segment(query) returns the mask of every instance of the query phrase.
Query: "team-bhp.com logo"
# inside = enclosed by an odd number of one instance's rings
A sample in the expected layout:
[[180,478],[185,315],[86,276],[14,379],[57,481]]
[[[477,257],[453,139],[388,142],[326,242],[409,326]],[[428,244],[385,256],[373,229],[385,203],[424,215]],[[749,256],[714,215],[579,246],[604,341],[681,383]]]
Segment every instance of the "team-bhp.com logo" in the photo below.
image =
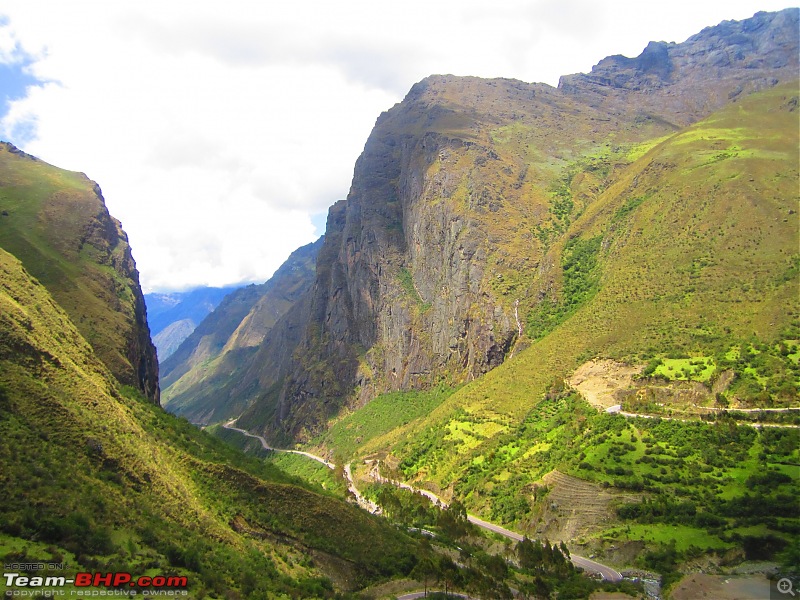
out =
[[[146,595],[186,595],[187,576],[144,576],[134,577],[131,573],[125,572],[95,573],[81,572],[72,577],[56,576],[44,576],[14,573],[4,573],[7,597],[68,595],[76,596],[136,595],[137,589]],[[70,585],[80,590],[71,589],[68,594],[62,590],[53,590],[45,595],[45,588],[63,588]],[[101,592],[98,588],[104,588]]]

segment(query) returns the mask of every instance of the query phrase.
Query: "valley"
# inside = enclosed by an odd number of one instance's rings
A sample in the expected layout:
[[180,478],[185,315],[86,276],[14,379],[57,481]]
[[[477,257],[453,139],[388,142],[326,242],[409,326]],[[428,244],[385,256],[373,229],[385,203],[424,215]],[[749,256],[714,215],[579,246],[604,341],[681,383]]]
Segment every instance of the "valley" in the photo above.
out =
[[354,169],[350,193],[330,207],[324,237],[295,250],[265,283],[229,287],[144,295],[126,233],[107,209],[99,186],[84,175],[57,168],[4,142],[0,146],[0,550],[7,564],[58,564],[66,577],[90,571],[185,577],[187,593],[197,600],[411,598],[434,589],[474,598],[688,598],[705,592],[725,597],[800,575],[800,91],[799,10],[794,8],[710,26],[681,43],[651,42],[638,57],[609,56],[586,73],[563,76],[557,87],[508,79],[430,75],[379,116]]

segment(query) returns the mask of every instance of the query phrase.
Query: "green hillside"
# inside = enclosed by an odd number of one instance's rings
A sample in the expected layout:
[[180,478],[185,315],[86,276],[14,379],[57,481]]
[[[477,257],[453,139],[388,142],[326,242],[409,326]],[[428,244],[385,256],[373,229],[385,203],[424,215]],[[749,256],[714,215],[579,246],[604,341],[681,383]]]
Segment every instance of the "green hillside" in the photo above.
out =
[[258,353],[260,348],[269,344],[274,337],[281,338],[281,332],[272,332],[275,325],[292,309],[313,283],[317,253],[324,237],[295,251],[265,284],[244,287],[228,295],[220,304],[181,345],[177,351],[161,364],[161,381],[163,389],[163,404],[169,411],[185,417],[194,423],[206,424],[224,421],[240,415],[247,406],[248,397],[241,393],[241,388],[254,389],[254,383],[248,380],[248,372],[258,367]]
[[62,170],[24,153],[7,143],[0,143],[0,247],[17,257],[25,267],[52,295],[117,379],[142,391],[154,401],[158,402],[158,369],[155,350],[150,340],[144,302],[127,238],[119,223],[109,215],[98,186],[83,174]]
[[0,250],[0,544],[6,562],[68,562],[66,576],[78,571],[128,570],[139,575],[177,573],[187,576],[192,598],[221,597],[233,590],[249,597],[329,597],[338,589],[350,590],[411,569],[414,562],[409,541],[385,523],[341,501],[300,485],[277,469],[243,457],[220,442],[148,402],[130,387],[119,391],[118,384],[45,289],[31,278],[16,259]]

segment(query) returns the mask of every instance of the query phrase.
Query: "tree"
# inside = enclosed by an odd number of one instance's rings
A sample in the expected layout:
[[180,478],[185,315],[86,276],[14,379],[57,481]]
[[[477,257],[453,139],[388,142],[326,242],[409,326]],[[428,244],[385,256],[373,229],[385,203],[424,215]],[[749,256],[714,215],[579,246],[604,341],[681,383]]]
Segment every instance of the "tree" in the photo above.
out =
[[570,559],[571,557],[570,553],[564,542],[562,541],[559,546],[562,553],[567,559]]
[[445,595],[447,595],[448,589],[457,585],[460,580],[460,572],[458,567],[449,557],[442,557],[439,563],[439,571],[441,579],[444,581],[445,587]]
[[540,569],[542,561],[542,549],[541,545],[532,541],[529,538],[525,537],[517,544],[516,551],[520,564],[524,569],[531,570]]
[[422,556],[419,560],[410,574],[412,578],[418,581],[422,581],[424,586],[426,597],[427,595],[429,581],[438,581],[441,575],[439,568],[435,561],[429,556]]

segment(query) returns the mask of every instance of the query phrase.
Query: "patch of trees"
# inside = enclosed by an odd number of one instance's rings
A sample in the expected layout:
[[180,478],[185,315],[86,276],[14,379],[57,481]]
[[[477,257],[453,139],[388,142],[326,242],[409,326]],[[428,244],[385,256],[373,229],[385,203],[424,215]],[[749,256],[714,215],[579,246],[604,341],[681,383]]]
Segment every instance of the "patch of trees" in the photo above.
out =
[[521,569],[532,574],[565,576],[573,572],[575,568],[569,559],[570,553],[563,542],[559,545],[551,545],[547,539],[543,544],[525,537],[516,546],[516,553]]

